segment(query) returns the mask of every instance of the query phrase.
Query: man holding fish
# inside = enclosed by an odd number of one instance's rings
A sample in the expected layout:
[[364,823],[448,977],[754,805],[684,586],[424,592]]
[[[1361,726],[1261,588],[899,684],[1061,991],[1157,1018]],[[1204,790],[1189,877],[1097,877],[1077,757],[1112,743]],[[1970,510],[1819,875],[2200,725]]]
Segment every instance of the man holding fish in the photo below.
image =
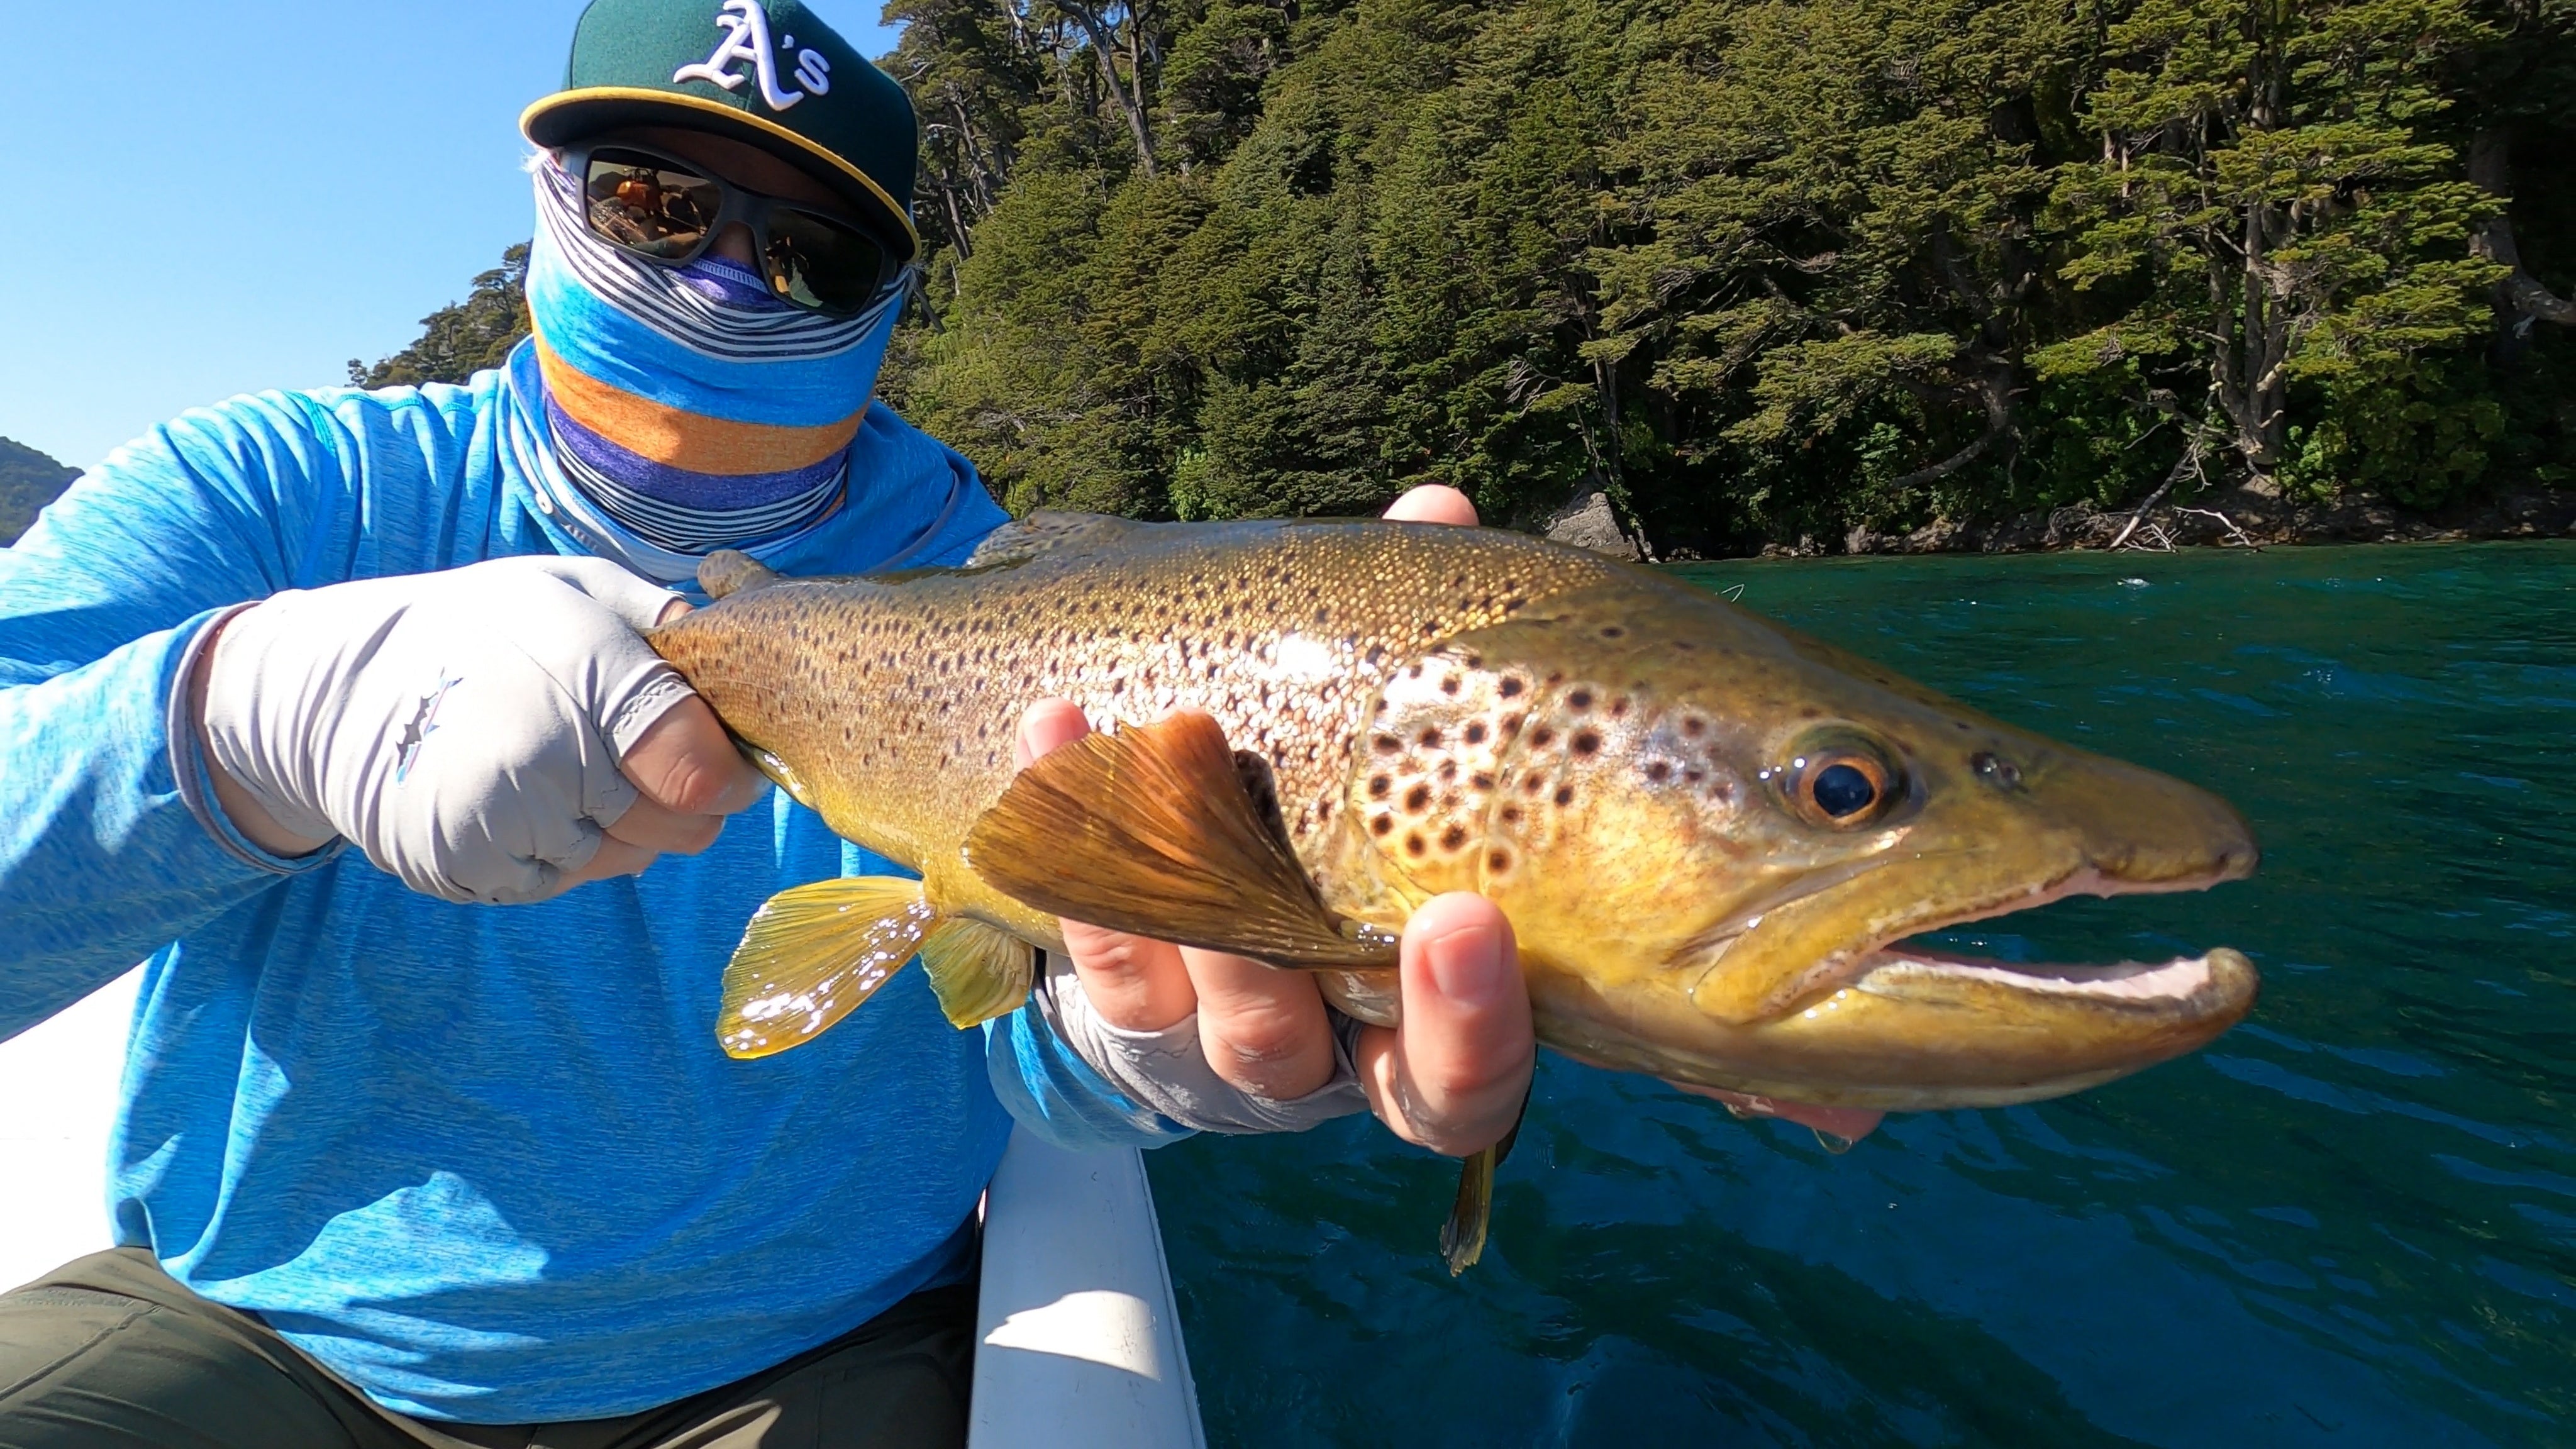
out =
[[2238,953],[2092,967],[1965,960],[1905,938],[2067,896],[2200,889],[2253,868],[2243,820],[2192,786],[2032,736],[1657,574],[1474,523],[1457,493],[1418,488],[1379,521],[1160,526],[1048,513],[1006,524],[964,460],[867,402],[908,275],[913,121],[905,96],[793,0],[596,0],[578,25],[566,85],[525,113],[539,223],[527,280],[535,337],[463,388],[266,395],[191,414],[110,457],[0,560],[0,1031],[41,1019],[149,954],[111,1172],[118,1248],[0,1299],[0,1445],[955,1444],[963,1430],[977,1199],[1014,1118],[1063,1143],[1157,1143],[1194,1131],[1291,1131],[1365,1106],[1408,1140],[1467,1159],[1442,1247],[1453,1272],[1474,1261],[1537,1043],[1851,1137],[1889,1110],[2008,1104],[2077,1091],[2193,1049],[2250,1008],[2255,974]]
[[[600,0],[579,22],[564,88],[527,111],[539,221],[528,287],[537,336],[466,387],[260,395],[194,412],[112,454],[0,560],[0,1032],[15,1033],[148,957],[111,1170],[119,1249],[0,1300],[0,1445],[956,1443],[961,1439],[973,1313],[974,1207],[1015,1114],[1061,1142],[1157,1144],[1197,1130],[1290,1130],[1370,1107],[1406,1138],[1457,1155],[1490,1145],[1515,1122],[1534,1055],[1528,1006],[1502,914],[1472,893],[1431,901],[1406,933],[1402,1031],[1336,1020],[1310,978],[1220,953],[1068,925],[1073,990],[972,1033],[946,1023],[915,972],[824,1048],[764,1062],[728,1060],[713,1039],[718,974],[748,915],[782,887],[890,868],[763,785],[710,711],[642,641],[710,550],[735,545],[800,574],[956,563],[1002,519],[964,460],[868,401],[919,242],[908,221],[916,126],[904,94],[794,0]],[[1032,708],[1017,747],[1034,757],[1088,729],[1062,701]],[[1392,516],[1472,523],[1465,499],[1437,487],[1406,496]]]

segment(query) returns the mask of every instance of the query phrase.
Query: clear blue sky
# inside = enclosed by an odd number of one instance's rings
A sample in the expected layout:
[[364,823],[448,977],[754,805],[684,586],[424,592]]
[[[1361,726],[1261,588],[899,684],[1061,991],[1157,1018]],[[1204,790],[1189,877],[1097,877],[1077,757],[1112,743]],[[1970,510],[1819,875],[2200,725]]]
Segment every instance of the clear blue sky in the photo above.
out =
[[[464,295],[473,277],[532,229],[517,113],[558,83],[579,0],[439,0],[435,3],[290,4],[277,0],[148,0],[118,8],[106,29],[71,9],[42,24],[23,6],[19,53],[0,89],[0,162],[19,235],[15,264],[0,268],[0,433],[83,469],[159,420],[239,392],[341,383],[350,357],[375,360],[414,339],[420,317]],[[877,25],[881,0],[814,0],[812,7],[869,56],[891,50],[895,36]]]

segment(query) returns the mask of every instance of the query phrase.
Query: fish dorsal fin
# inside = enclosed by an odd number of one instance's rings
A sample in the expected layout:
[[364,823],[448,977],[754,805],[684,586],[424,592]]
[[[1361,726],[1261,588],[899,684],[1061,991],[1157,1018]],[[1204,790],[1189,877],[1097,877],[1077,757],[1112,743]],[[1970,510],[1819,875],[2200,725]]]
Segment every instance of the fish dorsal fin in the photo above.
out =
[[1309,878],[1246,791],[1221,727],[1206,714],[1185,711],[1148,726],[1092,734],[1060,748],[1022,771],[967,835],[967,862],[983,880],[1035,909],[1095,925],[1252,957],[1290,968],[1373,966],[1393,962],[1396,943],[1383,933],[1344,924],[1324,907]]
[[965,564],[970,568],[1014,564],[1076,545],[1103,542],[1138,526],[1128,520],[1098,514],[1056,510],[1040,510],[996,528],[975,549]]
[[731,595],[777,582],[782,576],[740,550],[721,549],[708,554],[698,566],[696,574],[699,585],[711,600],[721,600]]
[[798,886],[772,896],[753,916],[724,973],[717,1036],[726,1053],[737,1058],[757,1058],[798,1046],[839,1021],[864,1002],[913,955],[938,918],[917,881],[886,877],[851,877]]
[[923,941],[919,954],[929,981],[950,1023],[962,1030],[1016,1009],[1026,998],[1034,977],[1035,955],[1031,945],[997,928],[963,917],[946,920]]

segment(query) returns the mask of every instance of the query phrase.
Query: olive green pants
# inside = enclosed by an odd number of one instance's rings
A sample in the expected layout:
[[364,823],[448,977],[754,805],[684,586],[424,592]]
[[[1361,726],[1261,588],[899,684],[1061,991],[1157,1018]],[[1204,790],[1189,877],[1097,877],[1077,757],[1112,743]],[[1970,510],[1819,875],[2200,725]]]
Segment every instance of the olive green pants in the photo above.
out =
[[516,1426],[467,1425],[419,1420],[387,1411],[313,1362],[254,1317],[208,1302],[169,1277],[146,1249],[125,1248],[86,1257],[0,1298],[0,1449],[536,1449],[958,1449],[964,1442],[974,1343],[975,1287],[970,1283],[916,1293],[849,1334],[759,1374],[644,1413],[613,1419]]

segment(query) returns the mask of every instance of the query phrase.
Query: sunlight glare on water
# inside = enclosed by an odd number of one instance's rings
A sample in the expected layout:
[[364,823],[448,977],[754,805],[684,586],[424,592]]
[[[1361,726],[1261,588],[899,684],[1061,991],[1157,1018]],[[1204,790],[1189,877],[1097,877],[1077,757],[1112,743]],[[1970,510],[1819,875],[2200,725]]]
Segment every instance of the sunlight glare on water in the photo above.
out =
[[1685,576],[2019,723],[2213,787],[2247,812],[2267,853],[2258,877],[2205,895],[2069,902],[1937,938],[2001,959],[2156,960],[2234,944],[2264,969],[2264,997],[2249,1022],[2199,1055],[2080,1096],[2022,1108],[1899,1117],[1844,1156],[1787,1123],[1748,1123],[1651,1081],[1543,1058],[1527,1126],[1497,1185],[1494,1237],[1481,1265],[1453,1283],[1432,1248],[1455,1172],[1360,1119],[1289,1139],[1197,1139],[1148,1155],[1211,1443],[1225,1445],[2576,1445],[2576,625],[2576,545],[2547,543],[1693,566]]

